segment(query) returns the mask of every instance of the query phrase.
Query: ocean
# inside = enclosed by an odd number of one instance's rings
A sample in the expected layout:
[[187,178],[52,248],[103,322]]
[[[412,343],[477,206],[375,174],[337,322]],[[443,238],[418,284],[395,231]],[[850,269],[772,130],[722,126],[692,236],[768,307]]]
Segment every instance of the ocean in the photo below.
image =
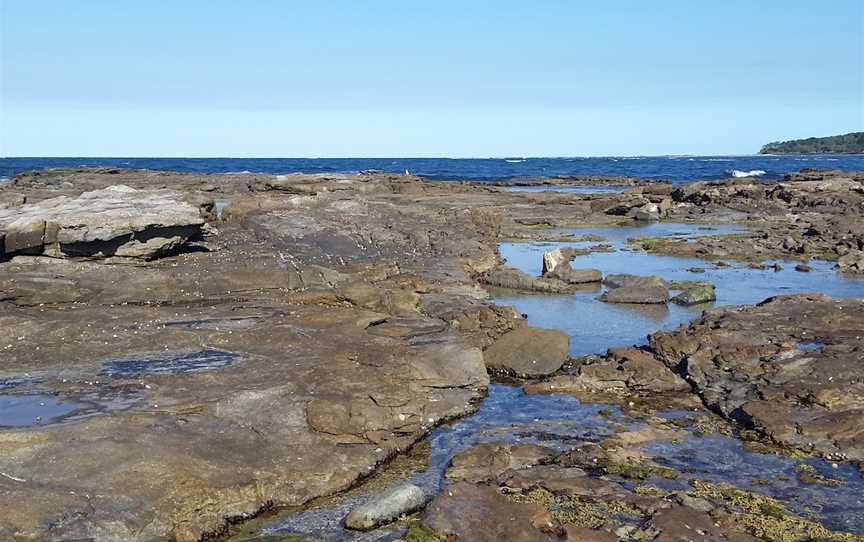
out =
[[569,175],[602,176],[626,176],[656,180],[665,180],[680,184],[696,180],[720,179],[749,173],[767,180],[777,179],[787,173],[809,168],[854,171],[864,171],[864,155],[746,155],[741,156],[582,157],[538,158],[251,158],[0,158],[0,181],[7,180],[19,172],[46,168],[100,166],[210,174],[241,173],[287,174],[296,172],[313,173],[353,173],[370,170],[398,173],[410,172],[428,179],[447,181],[459,180],[484,181]]

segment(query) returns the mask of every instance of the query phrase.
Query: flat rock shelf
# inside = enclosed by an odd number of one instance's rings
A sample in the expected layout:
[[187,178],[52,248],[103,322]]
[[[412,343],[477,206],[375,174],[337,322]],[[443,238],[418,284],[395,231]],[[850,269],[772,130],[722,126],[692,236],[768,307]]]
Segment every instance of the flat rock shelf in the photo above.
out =
[[511,185],[430,182],[416,176],[383,173],[291,175],[179,173],[80,167],[21,173],[0,186],[0,505],[0,539],[28,541],[372,540],[676,540],[696,534],[710,540],[861,540],[864,535],[862,391],[864,174],[804,171],[770,183],[749,178],[677,185],[639,180],[558,178],[527,184],[555,190],[513,191]]

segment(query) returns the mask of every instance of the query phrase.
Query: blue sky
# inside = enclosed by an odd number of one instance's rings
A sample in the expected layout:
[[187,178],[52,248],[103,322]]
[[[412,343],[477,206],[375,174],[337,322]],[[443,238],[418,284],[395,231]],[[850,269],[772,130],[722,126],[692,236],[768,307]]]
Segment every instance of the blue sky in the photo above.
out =
[[614,0],[586,2],[566,1],[385,1],[75,0],[0,0],[0,156],[241,156],[245,157],[426,156],[478,157],[691,154],[749,154],[767,141],[864,130],[864,15],[861,0],[805,1],[778,0],[709,2]]

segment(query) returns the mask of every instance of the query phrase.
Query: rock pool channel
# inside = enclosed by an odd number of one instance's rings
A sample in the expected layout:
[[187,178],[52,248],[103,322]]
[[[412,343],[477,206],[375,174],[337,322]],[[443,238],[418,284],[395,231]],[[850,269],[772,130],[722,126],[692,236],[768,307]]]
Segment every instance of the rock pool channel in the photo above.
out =
[[[612,250],[575,257],[573,268],[597,268],[605,275],[613,273],[657,275],[669,281],[708,280],[716,285],[717,302],[693,307],[617,305],[599,302],[600,285],[569,295],[526,294],[494,289],[491,300],[500,305],[510,305],[526,315],[532,326],[563,330],[571,336],[571,357],[604,353],[608,347],[644,344],[648,334],[663,329],[669,329],[697,318],[705,308],[724,305],[754,304],[774,295],[816,292],[839,298],[864,298],[864,279],[851,279],[835,273],[830,263],[810,261],[811,272],[796,272],[794,263],[777,262],[782,269],[755,270],[737,262],[721,267],[702,260],[654,255],[627,247],[629,238],[735,234],[741,229],[729,226],[708,227],[686,224],[655,223],[637,227],[574,229],[574,235],[589,235],[611,246]],[[864,478],[855,466],[816,459],[795,459],[754,449],[733,436],[720,433],[704,434],[684,424],[681,438],[651,442],[640,448],[643,456],[664,467],[675,469],[680,475],[674,480],[651,478],[652,485],[668,490],[685,489],[691,480],[731,484],[743,490],[764,494],[782,501],[791,512],[820,521],[829,529],[864,535]],[[422,445],[423,460],[405,469],[397,483],[408,481],[421,487],[431,496],[447,485],[443,475],[455,453],[484,442],[536,443],[563,451],[587,443],[598,443],[622,430],[637,431],[650,423],[645,416],[630,416],[614,405],[584,403],[570,396],[526,395],[519,386],[491,384],[488,395],[475,414],[435,429]],[[341,524],[348,512],[394,482],[390,481],[369,489],[363,486],[301,510],[286,510],[252,522],[231,537],[231,541],[274,540],[289,536],[318,541],[389,541],[403,537],[407,527],[399,522],[370,532],[347,531]],[[561,247],[587,248],[599,241],[567,243],[510,243],[500,245],[499,254],[512,266],[536,276],[540,271],[543,252]],[[681,421],[695,414],[684,410],[655,413],[652,420]],[[804,467],[831,484],[805,483],[796,474]]]

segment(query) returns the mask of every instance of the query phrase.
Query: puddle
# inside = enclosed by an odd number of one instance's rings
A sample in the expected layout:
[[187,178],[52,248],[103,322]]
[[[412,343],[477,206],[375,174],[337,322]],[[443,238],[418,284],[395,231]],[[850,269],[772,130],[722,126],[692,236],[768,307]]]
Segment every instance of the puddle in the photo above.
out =
[[196,373],[226,367],[241,359],[240,355],[235,353],[212,349],[206,349],[189,353],[182,353],[172,352],[155,354],[151,356],[133,359],[108,361],[104,363],[100,375],[118,378],[133,378],[145,375],[159,375]]
[[[686,307],[673,304],[654,306],[611,304],[598,301],[599,288],[570,295],[540,295],[498,290],[493,292],[493,302],[502,305],[510,305],[527,316],[533,326],[563,330],[571,336],[571,357],[605,352],[609,346],[645,345],[647,335],[662,329],[671,329],[699,317],[706,308],[724,305],[755,304],[775,295],[813,292],[823,293],[836,298],[858,298],[864,296],[864,279],[848,277],[834,272],[832,263],[815,261],[808,263],[813,270],[809,273],[801,273],[785,262],[778,262],[784,268],[779,271],[750,269],[739,264],[726,268],[712,268],[710,263],[696,259],[655,255],[637,251],[623,251],[627,238],[653,236],[687,236],[731,234],[741,232],[740,228],[723,226],[712,229],[691,225],[671,224],[653,224],[642,227],[578,229],[574,232],[603,236],[619,251],[601,252],[576,257],[571,264],[575,268],[597,268],[605,275],[619,273],[660,276],[668,281],[712,281],[716,286],[717,302],[709,304]],[[586,248],[590,243],[510,243],[500,245],[499,252],[509,265],[536,276],[541,273],[543,252],[560,247]],[[695,267],[706,269],[704,273],[693,273],[686,270]]]
[[539,193],[548,192],[583,194],[603,194],[620,193],[632,187],[624,186],[567,186],[541,185],[539,186],[515,186],[506,188],[505,191],[510,192]]
[[80,420],[113,412],[129,410],[139,400],[139,394],[129,390],[101,390],[70,396],[57,395],[37,389],[30,388],[19,392],[0,395],[0,429],[33,427]]
[[51,424],[59,422],[73,414],[89,407],[90,405],[72,400],[62,400],[50,395],[40,394],[33,394],[29,395],[8,395],[0,396],[0,428],[17,428]]

